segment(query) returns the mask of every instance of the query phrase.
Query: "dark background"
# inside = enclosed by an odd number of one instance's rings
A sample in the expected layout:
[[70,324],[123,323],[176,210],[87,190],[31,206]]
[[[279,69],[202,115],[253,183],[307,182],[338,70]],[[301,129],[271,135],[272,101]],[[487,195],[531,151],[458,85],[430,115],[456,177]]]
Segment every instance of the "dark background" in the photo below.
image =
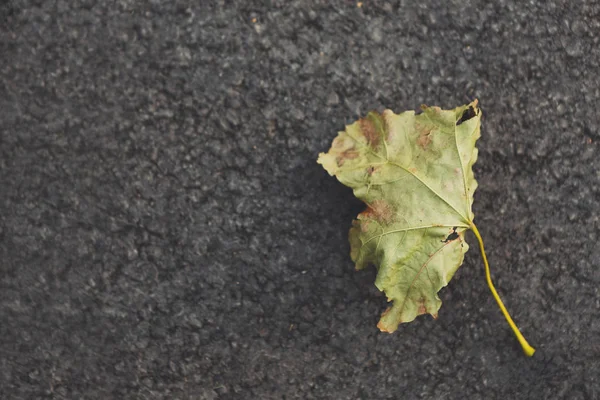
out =
[[[400,3],[377,1],[182,1],[3,0],[0,4],[0,395],[1,399],[589,399],[600,398],[599,207],[600,3],[572,1],[404,1]],[[423,103],[452,108],[478,97],[484,114],[474,211],[489,252],[493,276],[506,305],[537,352],[531,360],[522,353],[485,284],[483,267],[471,233],[471,250],[450,286],[440,292],[444,303],[437,321],[422,316],[391,335],[379,333],[375,325],[387,302],[374,286],[374,269],[354,272],[346,236],[352,219],[363,207],[348,190],[315,164],[318,152],[327,150],[337,131],[371,109],[413,110]]]

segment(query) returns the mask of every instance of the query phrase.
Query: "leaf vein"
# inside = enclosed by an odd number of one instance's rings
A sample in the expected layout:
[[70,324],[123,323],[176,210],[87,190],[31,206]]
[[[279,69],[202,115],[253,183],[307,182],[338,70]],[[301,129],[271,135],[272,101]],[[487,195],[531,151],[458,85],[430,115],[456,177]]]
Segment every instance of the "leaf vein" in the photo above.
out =
[[424,269],[427,269],[427,266],[432,259],[447,246],[452,243],[461,239],[457,238],[447,242],[432,254],[427,260],[421,267],[411,282],[407,290],[406,295],[399,310],[400,314],[404,308],[406,301],[409,296],[411,290],[414,286],[414,284]]
[[369,238],[364,242],[363,241],[363,246],[370,242],[371,240],[390,234],[408,231],[432,228],[445,228],[443,227],[452,228],[457,227],[466,228],[470,227],[467,225],[438,225],[434,224],[432,225],[427,225],[423,226],[411,227],[400,229],[384,232],[379,235],[375,235]]

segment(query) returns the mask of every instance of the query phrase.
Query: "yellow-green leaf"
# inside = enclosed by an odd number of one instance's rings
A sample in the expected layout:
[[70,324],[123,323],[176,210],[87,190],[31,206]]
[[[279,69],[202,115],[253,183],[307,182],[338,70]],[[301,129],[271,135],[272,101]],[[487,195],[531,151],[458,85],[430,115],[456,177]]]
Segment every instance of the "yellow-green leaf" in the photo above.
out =
[[474,216],[472,210],[473,195],[477,186],[472,169],[477,157],[476,142],[480,135],[480,111],[475,102],[451,110],[422,106],[423,112],[417,115],[411,110],[397,115],[388,109],[381,114],[373,112],[349,126],[337,136],[327,154],[320,154],[318,161],[328,172],[353,189],[355,195],[368,206],[358,217],[350,230],[351,256],[358,270],[373,263],[378,269],[376,285],[394,304],[382,314],[378,327],[383,331],[394,332],[400,323],[413,321],[418,315],[429,313],[436,318],[441,304],[437,291],[447,285],[462,262],[468,246],[464,239],[465,230],[471,229]]

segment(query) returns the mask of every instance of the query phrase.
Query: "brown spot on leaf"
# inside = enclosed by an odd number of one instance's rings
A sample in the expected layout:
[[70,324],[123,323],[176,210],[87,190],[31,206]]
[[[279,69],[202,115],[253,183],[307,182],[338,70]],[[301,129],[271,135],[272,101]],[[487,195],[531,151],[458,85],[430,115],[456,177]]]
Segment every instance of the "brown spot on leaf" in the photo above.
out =
[[342,154],[341,152],[341,156],[346,159],[353,159],[357,158],[359,154],[357,150],[353,149],[347,149],[349,150],[345,150]]
[[368,208],[366,209],[360,213],[359,212],[358,218],[362,220],[366,219],[373,218],[374,214],[373,210],[369,207],[366,207]]
[[369,166],[367,169],[367,174],[370,176],[372,176],[375,171],[377,171],[378,168],[377,168],[373,166]]
[[[368,117],[359,120],[359,125],[363,135],[367,140],[368,144],[373,148],[378,145],[380,140],[380,136],[375,125],[373,121],[371,121]],[[373,114],[378,115],[378,114],[373,112]]]
[[347,160],[351,160],[357,158],[359,155],[358,151],[352,148],[353,149],[348,149],[341,153],[336,157],[336,161],[339,167],[343,166],[344,162]]
[[418,314],[420,315],[425,314],[428,312],[425,304],[425,299],[423,298],[421,298],[418,303]]
[[416,142],[419,146],[425,150],[430,144],[432,140],[431,136],[433,128],[424,125],[418,124],[416,124],[416,129],[419,135],[416,141]]
[[392,219],[393,215],[393,211],[391,207],[388,203],[383,200],[376,200],[369,205],[366,210],[359,214],[360,219],[373,219],[381,222],[388,223]]
[[417,144],[422,148],[425,150],[431,142],[431,138],[429,134],[422,134],[417,140]]
[[361,232],[366,233],[368,230],[369,225],[369,221],[367,220],[361,222],[360,227]]

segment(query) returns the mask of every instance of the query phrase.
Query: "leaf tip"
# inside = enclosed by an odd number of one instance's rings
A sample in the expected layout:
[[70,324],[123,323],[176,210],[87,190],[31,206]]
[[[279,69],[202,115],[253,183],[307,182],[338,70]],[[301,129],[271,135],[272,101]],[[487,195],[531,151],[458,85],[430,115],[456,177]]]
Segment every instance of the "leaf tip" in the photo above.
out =
[[381,332],[390,333],[390,334],[396,331],[397,329],[397,325],[391,325],[393,326],[388,325],[384,319],[385,315],[391,310],[390,306],[387,310],[382,313],[380,321],[378,322],[377,327]]
[[392,329],[392,331],[388,330],[387,329],[381,321],[377,324],[377,327],[381,332],[390,333],[390,334],[394,332]]
[[338,164],[335,158],[331,154],[327,153],[320,153],[317,160],[317,163],[323,166],[323,168],[327,171],[330,176],[335,176],[338,171]]

